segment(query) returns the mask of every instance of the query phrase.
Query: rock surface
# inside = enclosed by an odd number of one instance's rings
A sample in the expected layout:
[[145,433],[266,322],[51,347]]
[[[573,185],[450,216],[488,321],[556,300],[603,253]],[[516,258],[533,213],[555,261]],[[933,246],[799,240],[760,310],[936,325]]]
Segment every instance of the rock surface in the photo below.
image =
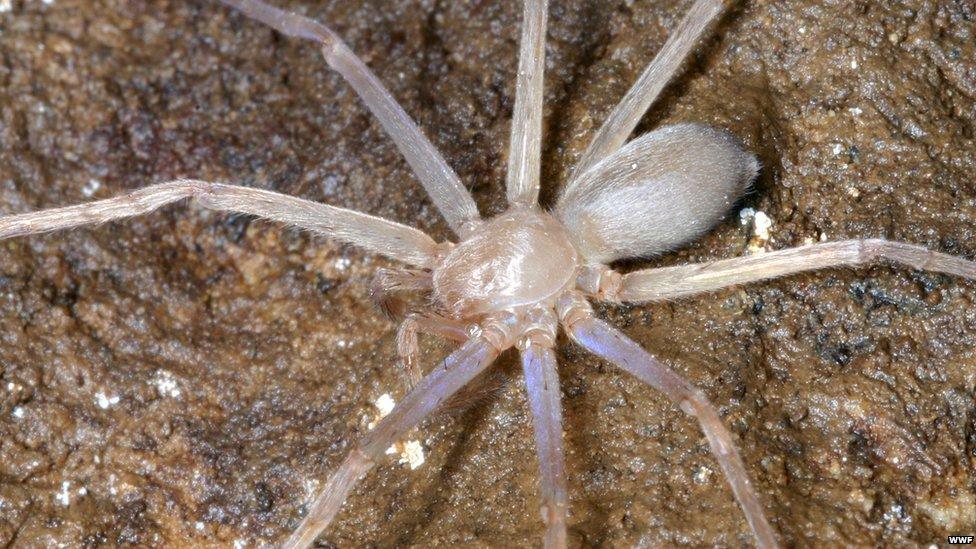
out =
[[[118,224],[0,242],[0,545],[20,547],[122,545],[249,546],[278,539],[295,525],[311,493],[376,416],[380,395],[403,396],[403,377],[395,367],[394,329],[366,296],[370,273],[389,262],[278,226],[181,205]],[[941,542],[948,533],[973,533],[976,506],[976,283],[881,264],[813,273],[669,303],[599,308],[601,314],[706,390],[735,434],[766,508],[783,541],[793,544],[915,545]],[[445,226],[391,143],[341,79],[325,67],[313,45],[288,40],[211,2],[148,0],[0,0],[0,212],[22,212],[109,196],[184,175],[268,188],[392,218],[447,238]],[[673,254],[621,266],[627,269],[721,258],[812,241],[882,236],[976,258],[976,7],[963,0],[843,1],[739,1],[644,120],[642,130],[677,121],[699,121],[731,129],[759,155],[765,167],[754,192],[737,207],[762,211],[773,223],[760,243],[735,212],[709,236]],[[586,546],[750,545],[750,533],[696,425],[656,393],[563,340],[560,346],[574,543]],[[500,213],[520,14],[519,2],[407,0],[293,1],[286,5],[330,23],[375,70],[455,167],[486,214]],[[418,433],[427,461],[415,471],[393,459],[368,475],[322,541],[335,546],[538,545],[542,529],[531,427],[514,353],[498,364],[506,382],[493,398],[428,422]],[[660,46],[690,0],[565,0],[552,4],[548,56],[544,202],[551,204],[592,132]],[[428,366],[449,347],[425,340]]]

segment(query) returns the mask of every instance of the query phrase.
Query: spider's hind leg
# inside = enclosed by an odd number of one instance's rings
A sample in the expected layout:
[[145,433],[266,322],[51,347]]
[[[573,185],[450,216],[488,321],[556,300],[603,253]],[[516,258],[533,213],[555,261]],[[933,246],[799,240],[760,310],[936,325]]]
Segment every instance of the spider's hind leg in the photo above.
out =
[[558,320],[550,310],[537,310],[540,314],[536,315],[523,333],[519,343],[528,399],[531,411],[541,478],[542,515],[547,527],[544,545],[545,549],[564,549],[567,545],[567,520],[569,503],[565,463],[562,414],[560,400],[561,393],[554,350]]
[[561,322],[572,339],[591,352],[627,371],[642,381],[662,392],[685,412],[696,419],[707,439],[714,457],[723,471],[737,501],[743,512],[760,548],[778,547],[774,532],[766,517],[732,437],[715,408],[700,391],[619,331],[595,317],[588,303],[580,294],[567,294],[558,305]]
[[303,548],[312,544],[319,533],[329,525],[360,478],[382,458],[387,448],[401,438],[491,364],[502,352],[510,347],[518,330],[517,319],[513,316],[501,316],[485,319],[479,336],[468,340],[422,379],[376,426],[362,437],[312,501],[306,516],[282,546],[288,549]]

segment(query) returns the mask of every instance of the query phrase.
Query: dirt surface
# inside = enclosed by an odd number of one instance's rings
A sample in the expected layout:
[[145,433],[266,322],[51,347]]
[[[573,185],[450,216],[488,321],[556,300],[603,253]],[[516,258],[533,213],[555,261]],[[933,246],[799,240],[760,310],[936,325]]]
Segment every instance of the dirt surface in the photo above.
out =
[[[405,390],[395,364],[394,326],[366,297],[370,273],[389,262],[278,226],[180,204],[128,222],[0,243],[0,544],[21,547],[142,545],[246,547],[278,539],[294,527],[315,488],[377,415],[376,399]],[[916,545],[976,530],[976,283],[883,265],[808,274],[666,304],[599,308],[601,314],[706,390],[735,434],[773,525],[788,545]],[[314,46],[283,38],[207,1],[0,0],[0,210],[18,212],[102,198],[155,182],[189,176],[272,189],[393,218],[446,238],[445,225],[389,141],[346,85],[323,65]],[[772,221],[767,250],[827,239],[886,237],[976,258],[976,9],[969,0],[865,1],[739,1],[641,126],[696,120],[728,128],[745,140],[766,166],[754,191],[738,207],[763,211]],[[753,539],[696,425],[653,391],[563,340],[559,350],[565,409],[573,543],[584,546],[749,545]],[[519,2],[404,0],[286,2],[333,25],[379,74],[471,187],[483,214],[500,212],[520,13]],[[531,426],[514,353],[498,365],[508,380],[494,399],[434,420],[417,433],[427,459],[416,471],[392,459],[369,475],[321,541],[334,546],[538,546],[542,529]],[[550,205],[589,136],[674,27],[690,1],[554,0],[549,35],[544,198]],[[752,230],[733,213],[714,233],[676,253],[623,266],[628,269],[745,254]],[[448,347],[427,339],[425,362],[431,365]]]

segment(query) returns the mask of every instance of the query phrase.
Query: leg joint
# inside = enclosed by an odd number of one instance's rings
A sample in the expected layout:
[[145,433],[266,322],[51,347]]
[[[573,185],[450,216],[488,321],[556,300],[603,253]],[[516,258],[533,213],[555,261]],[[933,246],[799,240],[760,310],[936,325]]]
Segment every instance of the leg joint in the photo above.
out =
[[608,301],[619,301],[619,295],[622,284],[623,276],[619,273],[602,264],[600,265],[592,265],[582,268],[577,278],[577,283],[580,289],[589,295]]
[[556,310],[560,321],[565,327],[567,331],[571,331],[573,326],[578,322],[592,317],[592,308],[583,295],[579,292],[571,291],[560,296],[556,303]]
[[515,340],[520,321],[519,317],[511,313],[501,313],[489,317],[482,323],[480,336],[491,345],[500,353],[512,346]]

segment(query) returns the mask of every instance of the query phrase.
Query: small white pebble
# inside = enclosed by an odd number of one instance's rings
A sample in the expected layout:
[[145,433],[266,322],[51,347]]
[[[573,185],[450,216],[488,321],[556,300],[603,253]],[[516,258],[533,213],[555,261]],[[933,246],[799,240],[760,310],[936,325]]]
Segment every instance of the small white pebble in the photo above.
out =
[[104,392],[100,392],[96,394],[96,402],[99,407],[103,409],[107,409],[113,405],[117,404],[120,400],[120,397],[116,396],[107,396]]
[[374,404],[377,408],[380,414],[378,419],[381,419],[390,413],[395,406],[395,402],[390,394],[383,394],[376,400]]
[[175,377],[169,372],[165,370],[158,370],[153,381],[159,395],[165,397],[178,398],[182,394]]
[[[422,446],[419,441],[414,440],[410,440],[405,442],[398,442],[387,448],[385,453],[389,455],[400,454],[399,463],[409,464],[411,469],[416,469],[422,465],[425,460]],[[377,409],[377,416],[369,423],[368,428],[373,429],[379,421],[393,410],[396,403],[390,394],[383,394],[374,401],[374,405]]]
[[700,484],[704,484],[708,480],[712,473],[712,472],[709,468],[702,466],[694,473],[693,478],[696,483]]
[[319,481],[314,479],[305,479],[303,482],[303,486],[305,493],[306,501],[310,501],[317,495],[317,491],[319,486]]
[[64,506],[70,505],[70,481],[63,481],[61,485],[61,490],[55,495],[55,499]]
[[12,411],[12,415],[16,418],[20,419],[24,417],[25,416],[25,412],[23,407],[17,406]]
[[12,382],[8,382],[6,387],[8,391],[13,391],[18,387]]
[[863,113],[863,109],[859,107],[852,107],[848,109],[850,110],[849,111],[852,115],[857,116],[861,115]]
[[12,11],[12,0],[0,0],[0,13],[4,13]]
[[90,179],[87,184],[83,186],[81,190],[82,194],[86,197],[90,197],[94,195],[100,188],[101,184],[98,180],[94,179]]
[[401,454],[400,462],[409,464],[411,470],[415,470],[421,466],[425,461],[423,448],[419,441],[412,440],[406,442],[403,446]]
[[843,145],[839,143],[835,143],[832,147],[832,150],[833,154],[838,155],[842,153],[845,149]]
[[195,527],[197,531],[203,531],[205,526],[203,522],[199,522],[199,521],[195,523]]
[[856,70],[859,67],[858,62],[856,59],[852,59],[850,64],[851,68]]
[[739,216],[740,224],[744,226],[750,224],[755,217],[756,211],[752,208],[744,208],[739,212]]
[[755,210],[751,208],[744,208],[739,214],[740,224],[745,227],[751,225],[753,235],[750,239],[747,246],[747,252],[751,254],[756,254],[766,252],[765,246],[770,238],[770,232],[773,222],[765,212]]
[[84,487],[82,487],[77,490],[77,494],[80,496],[84,496],[88,493],[86,488]]
[[334,265],[337,270],[342,271],[347,269],[351,264],[351,259],[344,257],[340,257],[335,260]]
[[769,230],[773,224],[772,220],[762,211],[757,211],[755,215],[753,229],[755,236],[761,240],[769,240],[770,236]]
[[240,539],[236,539],[233,543],[233,549],[242,549],[247,546],[245,541]]

